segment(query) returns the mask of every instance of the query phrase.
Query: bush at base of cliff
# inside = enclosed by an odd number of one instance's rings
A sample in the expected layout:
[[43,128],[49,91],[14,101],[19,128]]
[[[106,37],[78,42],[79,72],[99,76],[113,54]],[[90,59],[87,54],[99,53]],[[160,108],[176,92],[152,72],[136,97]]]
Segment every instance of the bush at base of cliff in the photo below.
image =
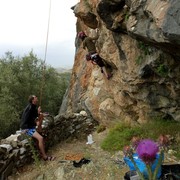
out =
[[171,138],[171,148],[175,151],[174,155],[178,158],[180,158],[180,143],[179,139],[180,133],[179,131],[180,127],[180,123],[168,120],[156,119],[152,120],[152,121],[145,124],[139,125],[133,127],[129,125],[124,123],[120,123],[111,128],[107,136],[104,140],[101,145],[101,148],[108,151],[115,151],[122,150],[125,145],[129,143],[133,136],[139,136],[142,138],[150,138],[155,140],[162,134],[166,134],[170,136]]

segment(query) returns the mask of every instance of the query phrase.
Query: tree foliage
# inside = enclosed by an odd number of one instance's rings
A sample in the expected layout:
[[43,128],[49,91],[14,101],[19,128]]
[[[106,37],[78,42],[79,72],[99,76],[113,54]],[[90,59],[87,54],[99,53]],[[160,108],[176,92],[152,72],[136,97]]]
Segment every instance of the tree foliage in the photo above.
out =
[[20,119],[22,112],[24,108],[27,104],[27,100],[30,94],[34,94],[38,96],[41,102],[41,105],[43,112],[48,112],[53,116],[58,114],[59,109],[62,102],[63,97],[68,85],[70,77],[70,73],[66,73],[62,74],[58,73],[54,68],[45,65],[43,61],[37,58],[32,51],[28,54],[21,58],[19,57],[14,57],[11,52],[5,53],[5,57],[0,59],[0,121],[0,137],[5,137],[19,128]]

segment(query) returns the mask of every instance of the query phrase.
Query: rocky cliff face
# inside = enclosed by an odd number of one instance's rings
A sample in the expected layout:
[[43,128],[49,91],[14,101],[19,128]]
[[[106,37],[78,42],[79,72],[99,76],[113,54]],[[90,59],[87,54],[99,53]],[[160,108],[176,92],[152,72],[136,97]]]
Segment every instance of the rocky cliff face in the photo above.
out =
[[143,122],[147,121],[153,117],[159,116],[163,118],[173,119],[177,121],[180,121],[180,35],[180,0],[86,0],[81,0],[78,4],[72,8],[77,19],[77,32],[84,30],[88,36],[93,36],[97,27],[99,31],[99,37],[96,43],[97,50],[106,63],[110,65],[113,76],[110,80],[106,79],[101,72],[99,67],[90,63],[85,60],[86,51],[82,47],[82,43],[76,38],[76,52],[70,85],[60,110],[60,113],[67,113],[78,112],[84,110],[95,119],[101,123],[107,125],[110,123],[119,121],[134,122]]

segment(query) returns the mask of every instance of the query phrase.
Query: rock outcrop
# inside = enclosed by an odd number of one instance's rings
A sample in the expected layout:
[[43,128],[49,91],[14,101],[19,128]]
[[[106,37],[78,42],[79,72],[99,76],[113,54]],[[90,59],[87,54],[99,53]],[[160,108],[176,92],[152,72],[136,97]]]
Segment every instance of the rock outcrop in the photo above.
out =
[[86,52],[82,47],[81,41],[76,36],[76,51],[74,64],[69,88],[65,96],[59,113],[67,113],[78,112],[84,110],[95,119],[101,123],[107,125],[113,122],[124,121],[132,123],[135,122],[143,123],[154,117],[158,117],[180,121],[180,65],[179,61],[180,55],[180,1],[178,0],[92,0],[81,0],[78,4],[72,8],[77,19],[77,32],[81,31],[85,31],[88,36],[93,36],[97,27],[99,31],[99,37],[96,43],[97,51],[107,64],[111,65],[113,76],[109,81],[105,78],[98,67],[89,63],[85,59]]

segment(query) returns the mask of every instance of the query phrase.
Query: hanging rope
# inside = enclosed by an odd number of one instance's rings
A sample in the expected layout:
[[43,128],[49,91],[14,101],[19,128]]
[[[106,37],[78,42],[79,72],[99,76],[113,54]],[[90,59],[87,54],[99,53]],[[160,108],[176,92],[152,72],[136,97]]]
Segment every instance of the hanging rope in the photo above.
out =
[[48,41],[49,33],[50,20],[51,10],[51,0],[50,1],[49,8],[48,23],[47,29],[46,42],[45,50],[44,59],[42,66],[42,79],[40,93],[39,105],[41,106],[43,93],[43,89],[45,84],[45,66],[47,54]]

